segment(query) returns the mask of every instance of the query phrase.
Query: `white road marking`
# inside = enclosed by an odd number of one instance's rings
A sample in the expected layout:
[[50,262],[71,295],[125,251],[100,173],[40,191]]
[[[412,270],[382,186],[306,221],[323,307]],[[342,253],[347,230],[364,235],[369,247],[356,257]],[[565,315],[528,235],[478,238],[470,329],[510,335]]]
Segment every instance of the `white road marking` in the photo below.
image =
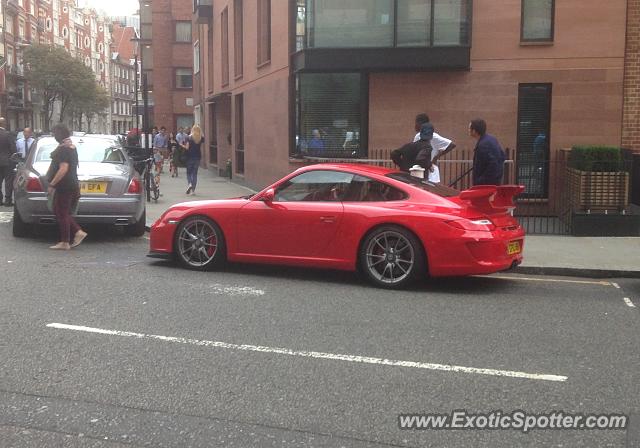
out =
[[227,286],[215,283],[210,285],[211,291],[215,294],[222,294],[232,296],[241,296],[245,295],[252,296],[263,296],[266,292],[263,290],[250,287],[236,286]]
[[623,298],[627,306],[634,308],[636,308],[635,304],[632,302],[630,298],[626,297]]
[[474,276],[477,277],[492,278],[512,280],[543,282],[571,283],[578,284],[588,284],[604,286],[611,286],[612,283],[605,281],[587,281],[575,280],[553,279],[548,279],[536,278],[524,277],[498,276],[492,275],[487,277],[485,276]]
[[548,374],[530,373],[515,371],[468,367],[452,365],[396,360],[353,355],[338,354],[310,351],[298,351],[285,348],[277,348],[244,344],[240,345],[231,343],[183,338],[104,329],[56,323],[50,323],[45,326],[51,328],[114,336],[129,337],[141,339],[149,339],[191,345],[234,350],[267,353],[291,356],[358,363],[433,370],[517,378],[558,382],[563,382],[567,380],[567,376]]
[[0,212],[0,223],[10,223],[13,219],[13,212]]
[[613,284],[612,282],[613,287],[615,287],[617,289],[621,289],[619,285],[618,284],[614,282]]

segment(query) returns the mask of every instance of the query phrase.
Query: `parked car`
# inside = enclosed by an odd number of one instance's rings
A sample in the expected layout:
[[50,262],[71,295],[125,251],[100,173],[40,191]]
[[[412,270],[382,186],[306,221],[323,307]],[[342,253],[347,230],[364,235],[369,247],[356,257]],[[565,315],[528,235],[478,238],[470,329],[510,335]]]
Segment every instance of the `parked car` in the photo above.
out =
[[176,258],[186,269],[215,269],[227,261],[277,264],[350,270],[360,269],[375,285],[392,288],[403,287],[420,276],[458,276],[495,273],[521,264],[525,233],[512,214],[514,197],[524,189],[520,186],[478,187],[462,192],[415,178],[406,173],[380,167],[342,164],[319,164],[301,168],[255,195],[234,199],[191,202],[173,205],[151,227],[149,257]]
[[[146,218],[143,184],[130,158],[114,139],[87,135],[70,137],[77,148],[79,161],[78,174],[81,190],[81,195],[76,219],[79,224],[102,224],[126,227],[128,233],[134,236],[140,236],[145,232]],[[13,234],[17,237],[27,236],[35,225],[55,224],[55,217],[48,207],[46,193],[48,186],[46,174],[51,162],[50,154],[59,145],[52,136],[45,136],[38,139],[26,159],[18,164],[14,193],[15,200],[13,226]]]

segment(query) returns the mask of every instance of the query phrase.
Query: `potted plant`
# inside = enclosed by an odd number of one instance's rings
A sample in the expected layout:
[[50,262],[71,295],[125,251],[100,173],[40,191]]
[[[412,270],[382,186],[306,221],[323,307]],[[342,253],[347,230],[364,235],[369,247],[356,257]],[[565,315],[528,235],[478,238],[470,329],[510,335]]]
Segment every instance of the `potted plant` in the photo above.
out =
[[629,211],[629,196],[630,174],[621,148],[605,146],[575,146],[570,150],[566,171],[566,180],[567,194],[569,201],[571,221],[571,231],[573,235],[584,236],[637,236],[640,231],[638,216],[630,216]]

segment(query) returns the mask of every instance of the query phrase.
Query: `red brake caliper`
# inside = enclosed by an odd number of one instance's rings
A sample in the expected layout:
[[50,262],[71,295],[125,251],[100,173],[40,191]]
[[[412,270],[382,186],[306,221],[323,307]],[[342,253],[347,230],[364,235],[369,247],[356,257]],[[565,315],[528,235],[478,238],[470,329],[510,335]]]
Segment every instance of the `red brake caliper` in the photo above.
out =
[[214,248],[213,245],[217,245],[217,240],[215,234],[212,234],[207,240],[207,244],[209,245],[207,248],[207,253],[210,257],[213,256],[214,252]]

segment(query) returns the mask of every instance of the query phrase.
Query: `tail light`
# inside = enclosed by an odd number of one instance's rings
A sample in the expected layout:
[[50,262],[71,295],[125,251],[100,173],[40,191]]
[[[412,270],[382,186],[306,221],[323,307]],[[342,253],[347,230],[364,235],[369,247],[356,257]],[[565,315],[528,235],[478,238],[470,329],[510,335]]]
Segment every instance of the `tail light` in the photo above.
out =
[[34,175],[30,175],[27,179],[26,183],[26,187],[25,187],[27,192],[44,192],[44,190],[41,183],[39,178],[38,177]]
[[131,181],[127,192],[129,194],[139,194],[141,191],[141,184],[139,180],[139,179],[134,177]]
[[450,226],[466,231],[493,231],[496,227],[494,223],[490,220],[486,218],[477,218],[473,219],[461,219],[449,221],[445,222]]

